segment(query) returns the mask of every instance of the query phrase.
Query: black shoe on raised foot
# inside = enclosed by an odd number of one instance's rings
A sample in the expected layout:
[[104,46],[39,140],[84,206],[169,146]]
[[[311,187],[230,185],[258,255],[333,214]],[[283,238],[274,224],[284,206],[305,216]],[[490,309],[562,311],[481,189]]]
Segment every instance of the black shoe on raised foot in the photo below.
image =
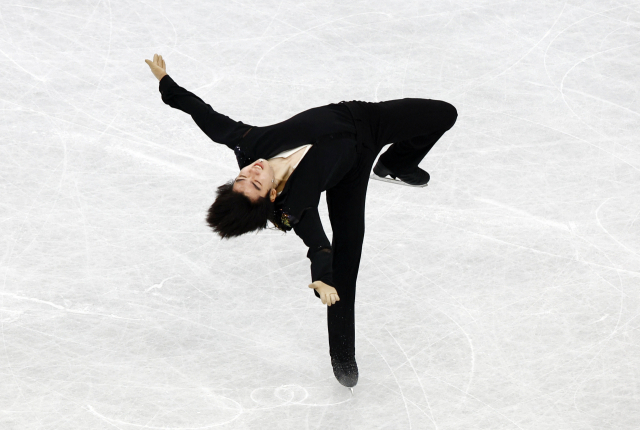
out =
[[373,169],[373,173],[380,178],[384,178],[388,175],[394,180],[386,180],[390,182],[398,182],[396,178],[408,185],[413,186],[423,187],[427,185],[430,179],[430,174],[417,166],[414,171],[409,173],[399,174],[393,172],[381,163],[383,162],[379,159]]
[[338,359],[331,356],[331,361],[335,377],[343,386],[351,388],[357,384],[359,375],[356,361],[354,356],[343,359]]

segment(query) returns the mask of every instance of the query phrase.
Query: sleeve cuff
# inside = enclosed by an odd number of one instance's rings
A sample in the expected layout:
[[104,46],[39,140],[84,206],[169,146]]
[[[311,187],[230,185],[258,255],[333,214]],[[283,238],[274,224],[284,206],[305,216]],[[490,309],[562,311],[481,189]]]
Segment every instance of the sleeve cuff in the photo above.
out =
[[167,73],[159,82],[159,89],[162,94],[163,90],[175,83],[169,75]]

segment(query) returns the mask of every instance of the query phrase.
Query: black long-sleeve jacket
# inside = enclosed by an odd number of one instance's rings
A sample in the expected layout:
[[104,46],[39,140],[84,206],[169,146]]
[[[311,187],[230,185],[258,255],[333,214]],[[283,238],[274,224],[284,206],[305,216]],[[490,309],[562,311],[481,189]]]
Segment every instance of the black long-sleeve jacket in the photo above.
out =
[[240,169],[260,158],[268,159],[282,152],[308,144],[313,144],[288,179],[284,188],[275,201],[277,227],[286,231],[293,229],[309,249],[307,255],[311,262],[311,274],[312,282],[319,280],[334,287],[332,272],[332,248],[323,228],[318,211],[319,198],[322,192],[336,185],[355,164],[362,146],[357,140],[356,124],[361,127],[357,106],[352,102],[344,102],[309,109],[279,123],[263,127],[252,126],[232,119],[214,110],[197,96],[176,84],[167,74],[158,82],[163,103],[190,114],[197,125],[212,141],[222,144],[234,150]]

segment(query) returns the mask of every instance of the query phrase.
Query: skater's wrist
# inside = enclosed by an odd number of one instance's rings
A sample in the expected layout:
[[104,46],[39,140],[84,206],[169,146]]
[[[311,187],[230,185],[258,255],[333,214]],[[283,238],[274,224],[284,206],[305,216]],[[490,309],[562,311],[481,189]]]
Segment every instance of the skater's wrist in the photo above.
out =
[[314,289],[330,287],[329,285],[320,280],[316,280],[309,285],[309,288],[314,288]]

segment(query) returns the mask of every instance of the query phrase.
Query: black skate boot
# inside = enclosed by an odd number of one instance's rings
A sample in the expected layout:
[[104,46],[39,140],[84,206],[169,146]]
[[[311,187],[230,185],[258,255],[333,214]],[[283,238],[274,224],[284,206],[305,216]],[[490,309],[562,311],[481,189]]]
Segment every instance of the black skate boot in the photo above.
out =
[[335,377],[343,386],[350,388],[354,387],[357,383],[359,374],[357,364],[354,356],[345,356],[336,358],[331,357],[331,361]]
[[[381,163],[383,162],[379,159],[373,169],[373,174],[371,178],[383,181],[401,184],[404,185],[418,187],[423,187],[427,186],[430,179],[430,174],[417,166],[414,171],[409,173],[397,174],[393,172]],[[387,175],[394,179],[386,179]]]

